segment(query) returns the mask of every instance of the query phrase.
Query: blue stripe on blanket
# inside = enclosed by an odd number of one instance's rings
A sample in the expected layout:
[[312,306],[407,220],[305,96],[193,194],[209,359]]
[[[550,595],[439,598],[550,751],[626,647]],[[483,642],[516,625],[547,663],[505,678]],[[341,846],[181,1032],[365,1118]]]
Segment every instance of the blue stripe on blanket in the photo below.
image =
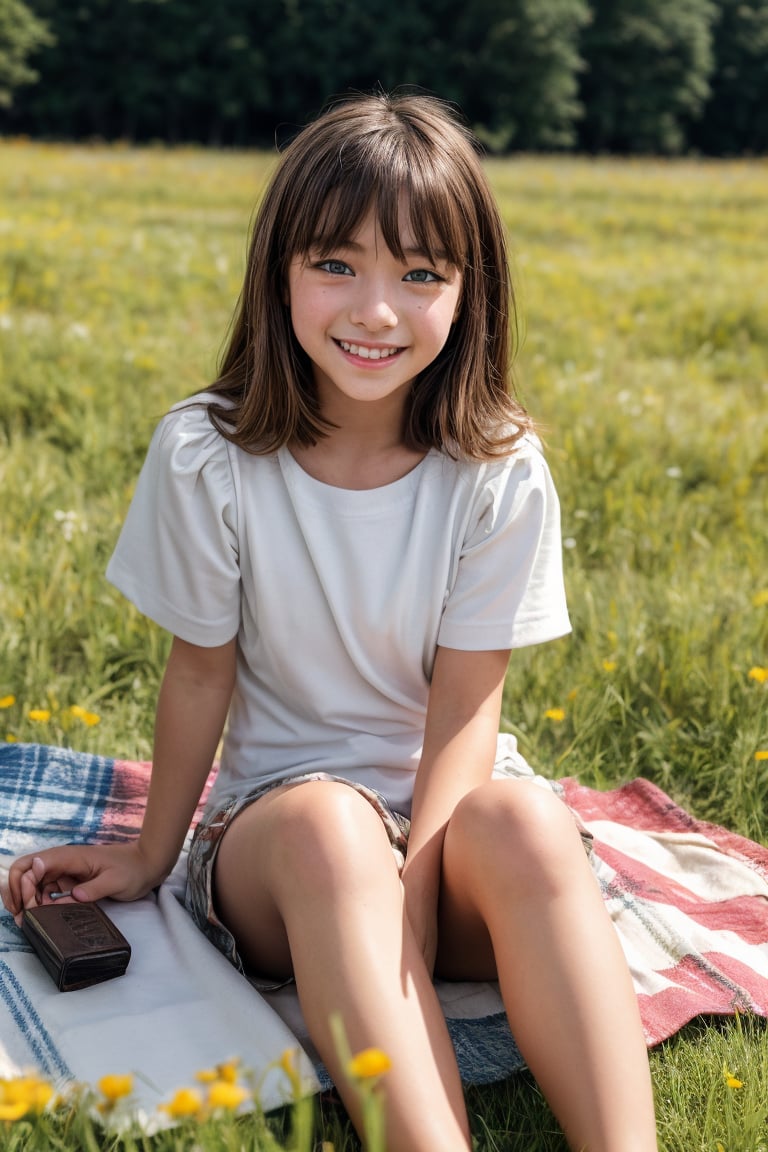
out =
[[446,1023],[453,1043],[462,1080],[469,1084],[492,1083],[523,1070],[526,1065],[513,1037],[505,1015],[500,1013],[477,1018],[459,1019],[447,1018]]
[[16,925],[10,913],[6,912],[4,908],[0,908],[0,954],[11,952],[31,952],[32,948],[27,942],[20,929]]
[[[449,1034],[453,1044],[462,1081],[466,1084],[479,1085],[497,1082],[525,1069],[526,1064],[515,1042],[504,1014],[500,1013],[476,1018],[446,1019]],[[333,1083],[324,1065],[317,1060],[315,1069],[322,1090],[326,1091],[333,1087]]]
[[29,1051],[29,1061],[45,1075],[52,1078],[63,1077],[67,1079],[74,1079],[72,1073],[19,981],[7,963],[0,959],[0,1003],[6,1008]]
[[[112,787],[115,763],[113,759],[35,744],[0,744],[0,853],[12,857],[53,844],[97,839]],[[0,953],[31,950],[10,915],[0,908]]]
[[44,847],[46,843],[81,842],[98,832],[101,814],[111,791],[115,760],[108,758],[76,752],[67,749],[25,744],[0,744],[0,848],[6,853],[17,854],[35,846]]

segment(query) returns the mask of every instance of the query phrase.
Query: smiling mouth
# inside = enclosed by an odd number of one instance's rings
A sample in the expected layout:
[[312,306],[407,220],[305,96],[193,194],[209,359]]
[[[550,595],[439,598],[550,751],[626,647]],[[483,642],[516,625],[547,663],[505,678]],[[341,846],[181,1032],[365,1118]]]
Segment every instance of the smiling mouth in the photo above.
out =
[[335,341],[345,352],[366,359],[378,361],[390,358],[400,353],[403,349],[399,347],[370,347],[349,342],[342,340]]

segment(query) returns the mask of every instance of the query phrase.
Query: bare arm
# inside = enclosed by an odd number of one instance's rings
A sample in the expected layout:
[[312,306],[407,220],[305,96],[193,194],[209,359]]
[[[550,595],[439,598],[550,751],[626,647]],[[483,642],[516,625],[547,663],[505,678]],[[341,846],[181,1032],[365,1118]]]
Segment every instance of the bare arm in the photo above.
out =
[[423,943],[428,963],[433,964],[436,944],[436,919],[444,833],[448,822],[461,797],[490,778],[495,758],[504,683],[509,656],[508,650],[478,651],[467,652],[440,647],[436,656],[428,706],[423,752],[415,783],[408,851],[403,876],[409,919]]
[[72,889],[76,899],[83,901],[109,897],[128,901],[145,895],[168,875],[178,856],[215,755],[228,710],[235,677],[235,640],[214,648],[204,648],[174,639],[158,700],[152,775],[146,811],[138,840],[127,844],[61,846],[21,857],[10,866],[8,891],[2,895],[6,905],[17,917],[23,909],[44,902],[51,888]]
[[175,638],[159,694],[154,743],[153,768],[146,811],[139,840],[139,846],[152,871],[162,879],[170,872],[177,858],[214,759],[226,718],[234,685],[236,640],[215,648],[202,648]]

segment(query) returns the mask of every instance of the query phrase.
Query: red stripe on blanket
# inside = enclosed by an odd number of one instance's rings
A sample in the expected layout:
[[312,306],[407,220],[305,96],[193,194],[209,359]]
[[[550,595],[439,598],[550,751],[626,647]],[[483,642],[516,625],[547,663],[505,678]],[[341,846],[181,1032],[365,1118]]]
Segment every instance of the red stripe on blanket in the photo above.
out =
[[611,820],[640,831],[675,833],[693,833],[702,835],[713,841],[727,855],[747,861],[768,879],[768,848],[749,840],[718,825],[697,819],[676,804],[660,789],[648,780],[638,778],[619,788],[604,793],[585,787],[572,778],[565,778],[559,781],[564,790],[566,801],[586,823],[597,820]]
[[[139,830],[143,819],[152,767],[151,762],[116,760],[108,805],[105,809],[100,830],[104,836],[110,829],[119,826],[123,832],[127,825]],[[205,785],[192,822],[194,826],[200,818],[217,771],[215,766]]]
[[[733,1015],[737,1011],[764,1016],[768,1014],[768,981],[734,959],[720,953],[713,952],[698,960],[688,955],[679,964],[658,974],[670,981],[670,986],[651,994],[638,992],[638,1001],[647,1044],[651,1046],[669,1038],[673,1033],[698,1015]],[[707,973],[707,964],[732,981],[733,987]],[[669,1027],[672,1020],[675,1024],[674,1030]]]
[[[662,874],[641,861],[607,845],[595,837],[595,852],[616,874],[615,888],[619,897],[631,892],[631,898],[646,900],[660,906],[670,905],[688,918],[712,931],[731,931],[749,944],[768,944],[768,900],[762,895],[735,896],[710,900],[693,892],[667,874]],[[605,893],[607,900],[611,895],[610,890]]]

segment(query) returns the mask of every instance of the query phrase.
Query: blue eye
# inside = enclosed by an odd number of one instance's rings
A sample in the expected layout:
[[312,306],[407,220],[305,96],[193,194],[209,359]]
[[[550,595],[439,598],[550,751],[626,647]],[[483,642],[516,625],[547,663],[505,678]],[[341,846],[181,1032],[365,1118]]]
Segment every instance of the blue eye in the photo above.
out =
[[435,273],[426,269],[414,269],[407,273],[403,279],[408,282],[421,283],[428,283],[437,282],[442,279]]
[[331,259],[323,261],[317,265],[320,269],[328,272],[334,275],[353,275],[351,268],[345,262],[335,259]]

